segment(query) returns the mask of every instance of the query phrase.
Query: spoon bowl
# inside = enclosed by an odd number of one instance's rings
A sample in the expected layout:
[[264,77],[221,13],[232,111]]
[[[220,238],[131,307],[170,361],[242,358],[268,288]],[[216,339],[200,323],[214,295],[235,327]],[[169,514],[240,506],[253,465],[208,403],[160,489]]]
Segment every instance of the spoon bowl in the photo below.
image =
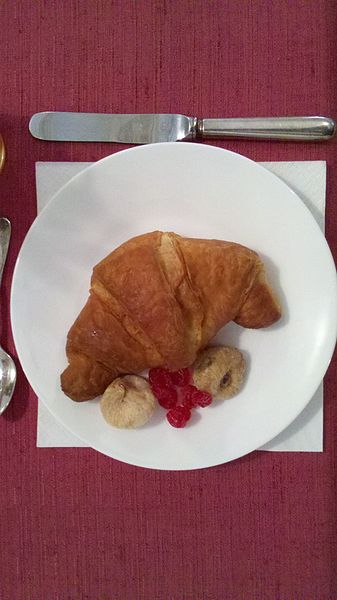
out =
[[[12,397],[16,381],[16,367],[14,362],[10,355],[5,352],[0,345],[0,415],[5,411]],[[0,221],[0,285],[1,283],[2,275],[7,255],[11,232],[11,225],[9,220],[1,216]]]
[[4,141],[0,133],[0,172],[2,171],[4,166],[6,157],[6,153]]
[[0,345],[0,415],[5,411],[12,397],[14,391],[16,380],[16,367],[14,362],[11,356],[3,350]]

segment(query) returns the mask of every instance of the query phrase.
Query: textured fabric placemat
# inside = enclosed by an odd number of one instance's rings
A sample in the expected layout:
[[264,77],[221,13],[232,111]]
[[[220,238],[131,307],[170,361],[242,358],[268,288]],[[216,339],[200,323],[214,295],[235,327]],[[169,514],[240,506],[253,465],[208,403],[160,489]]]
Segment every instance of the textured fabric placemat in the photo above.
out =
[[[324,232],[325,200],[326,172],[326,163],[322,161],[297,161],[295,162],[266,162],[261,164],[283,180],[295,191],[310,210]],[[323,451],[323,385],[321,384],[313,398],[297,419],[276,438],[261,448],[262,450],[279,451],[296,451],[319,452]],[[92,163],[65,163],[37,162],[36,167],[37,205],[38,213],[48,202],[53,195],[69,180]],[[85,443],[67,430],[57,421],[40,400],[38,406],[37,441],[37,447],[87,447]]]
[[[9,308],[11,281],[15,262],[25,236],[36,215],[35,162],[40,161],[94,162],[124,148],[121,144],[44,142],[31,137],[28,128],[29,117],[39,111],[57,110],[109,113],[179,113],[204,117],[250,117],[324,114],[337,119],[336,54],[337,0],[214,0],[210,2],[199,0],[49,0],[45,2],[0,2],[1,42],[0,80],[2,85],[0,130],[6,142],[7,162],[0,178],[1,213],[12,221],[12,237],[1,289],[1,343],[15,358],[19,373],[12,401],[0,420],[1,485],[0,554],[0,600],[336,600],[337,580],[336,508],[337,410],[337,352],[324,379],[324,452],[255,452],[230,463],[207,469],[181,472],[149,470],[127,465],[86,448],[36,448],[37,400],[20,366],[12,335]],[[326,235],[333,257],[337,259],[337,138],[325,143],[282,143],[238,139],[209,142],[257,161],[327,161]]]

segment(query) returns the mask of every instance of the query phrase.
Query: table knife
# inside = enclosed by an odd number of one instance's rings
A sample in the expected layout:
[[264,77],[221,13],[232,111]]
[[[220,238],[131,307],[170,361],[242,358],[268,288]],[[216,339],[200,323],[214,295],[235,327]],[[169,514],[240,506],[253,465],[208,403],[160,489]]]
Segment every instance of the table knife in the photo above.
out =
[[264,118],[199,118],[176,114],[113,114],[58,112],[47,111],[34,114],[30,120],[29,127],[30,133],[35,137],[42,140],[96,142],[114,142],[136,144],[141,144],[210,138],[242,138],[288,140],[321,141],[330,139],[334,135],[336,127],[333,120],[324,116]]

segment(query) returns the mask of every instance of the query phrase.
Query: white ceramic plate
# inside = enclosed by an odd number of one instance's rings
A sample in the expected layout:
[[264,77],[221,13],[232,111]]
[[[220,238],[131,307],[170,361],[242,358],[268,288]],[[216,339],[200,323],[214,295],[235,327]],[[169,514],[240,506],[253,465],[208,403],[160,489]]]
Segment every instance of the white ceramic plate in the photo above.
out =
[[[11,302],[12,324],[16,347],[24,370],[34,390],[58,420],[68,429],[96,450],[128,463],[151,468],[184,470],[211,466],[235,459],[265,444],[290,424],[311,399],[329,364],[336,338],[336,274],[330,251],[317,224],[298,196],[273,174],[242,156],[211,146],[187,143],[169,143],[137,147],[110,156],[90,167],[63,187],[33,223],[20,252],[14,274]],[[143,428],[131,431],[113,429],[104,422],[97,401],[78,404],[71,401],[60,390],[59,377],[66,364],[64,347],[68,330],[87,298],[92,267],[115,247],[132,236],[156,229],[169,230],[187,236],[232,240],[256,249],[265,261],[271,279],[282,300],[284,315],[281,322],[266,330],[246,330],[231,323],[217,335],[217,342],[237,345],[245,354],[248,364],[248,376],[242,392],[232,399],[195,412],[189,426],[180,431],[167,425],[164,411],[159,407],[153,419]]]

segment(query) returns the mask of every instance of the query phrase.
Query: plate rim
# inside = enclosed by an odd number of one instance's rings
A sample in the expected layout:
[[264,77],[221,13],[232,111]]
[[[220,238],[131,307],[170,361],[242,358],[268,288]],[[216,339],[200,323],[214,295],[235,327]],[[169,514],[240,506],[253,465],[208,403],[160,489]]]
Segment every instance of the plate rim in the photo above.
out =
[[[85,443],[89,442],[76,432],[62,420],[59,415],[52,410],[44,398],[44,394],[39,393],[37,385],[31,383],[26,369],[27,365],[22,362],[22,350],[19,346],[14,317],[14,305],[15,287],[17,283],[17,273],[20,267],[20,260],[24,251],[40,220],[41,215],[55,204],[66,188],[71,186],[75,180],[84,176],[89,170],[94,169],[103,163],[111,161],[115,157],[125,153],[137,152],[151,148],[156,148],[164,146],[177,146],[177,142],[168,142],[159,144],[151,144],[127,148],[113,153],[89,165],[70,179],[57,190],[36,217],[29,228],[23,241],[16,259],[12,278],[10,298],[10,317],[14,342],[20,362],[22,368],[32,389],[56,420],[70,432]],[[254,447],[235,457],[197,466],[182,466],[176,467],[156,466],[135,461],[129,461],[114,452],[114,457],[90,442],[89,446],[93,449],[123,463],[158,470],[182,471],[208,468],[236,460],[243,457],[269,442],[288,427],[300,414],[310,401],[321,382],[332,360],[337,334],[337,310],[334,311],[334,323],[331,323],[328,349],[325,361],[320,363],[322,375],[311,395],[299,409],[296,415],[291,417],[288,423],[270,437],[263,441],[258,448]],[[241,154],[215,146],[204,144],[189,142],[186,147],[192,146],[204,149],[210,149],[234,156],[245,162],[247,161],[268,175],[272,180],[276,178],[301,204],[301,208],[307,212],[318,233],[325,248],[326,262],[330,275],[334,275],[335,299],[334,304],[337,309],[337,283],[336,268],[331,250],[325,236],[311,212],[295,191],[291,188],[279,177],[257,162]],[[325,347],[328,341],[325,340]]]

